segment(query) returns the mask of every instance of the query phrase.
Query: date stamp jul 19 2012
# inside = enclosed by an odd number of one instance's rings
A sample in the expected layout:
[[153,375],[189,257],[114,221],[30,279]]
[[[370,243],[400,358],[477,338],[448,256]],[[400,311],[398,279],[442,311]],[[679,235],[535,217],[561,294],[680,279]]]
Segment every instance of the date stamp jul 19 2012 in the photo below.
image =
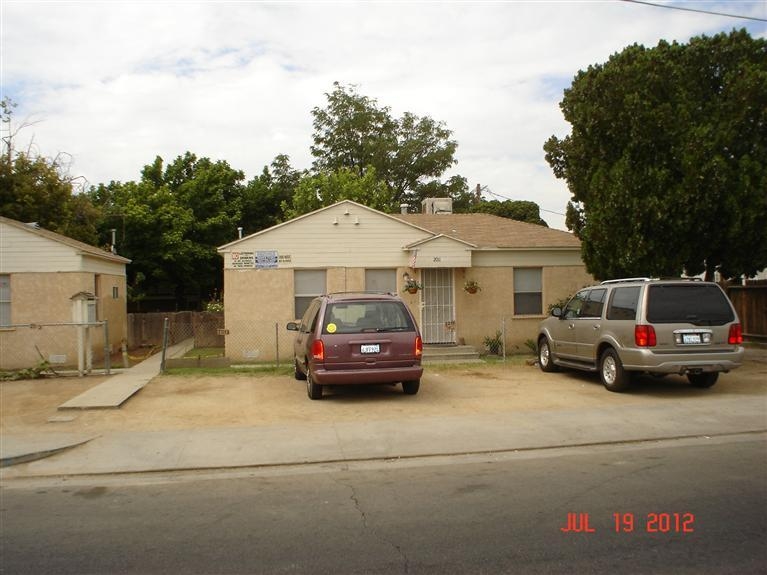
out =
[[[618,533],[644,532],[649,533],[680,533],[684,534],[693,533],[695,529],[695,517],[693,513],[685,512],[652,512],[641,515],[630,512],[617,512],[612,514],[611,531]],[[565,525],[558,529],[564,533],[596,533],[597,529],[591,524],[591,518],[589,513],[577,512],[571,512],[566,515]]]

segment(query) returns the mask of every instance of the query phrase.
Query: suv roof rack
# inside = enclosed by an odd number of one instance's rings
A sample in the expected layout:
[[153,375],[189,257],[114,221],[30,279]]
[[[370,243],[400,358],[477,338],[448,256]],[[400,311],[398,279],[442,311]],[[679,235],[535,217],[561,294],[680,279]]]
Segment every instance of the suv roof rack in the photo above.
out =
[[625,278],[609,280],[602,281],[600,285],[611,284],[615,283],[638,282],[642,281],[643,282],[647,282],[652,281],[652,278],[646,277],[636,277],[632,278]]

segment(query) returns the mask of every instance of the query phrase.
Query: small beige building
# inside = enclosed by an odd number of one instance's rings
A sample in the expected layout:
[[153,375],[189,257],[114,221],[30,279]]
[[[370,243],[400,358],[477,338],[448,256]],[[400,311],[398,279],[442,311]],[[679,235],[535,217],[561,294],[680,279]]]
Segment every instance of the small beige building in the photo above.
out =
[[[102,359],[106,349],[118,349],[127,335],[126,265],[131,260],[36,226],[0,217],[0,369],[14,369],[34,367],[44,360],[55,366],[77,367],[81,354],[78,339],[85,334],[90,358]],[[82,327],[76,324],[93,324]]]
[[[423,214],[386,214],[354,202],[345,200],[219,247],[224,260],[226,355],[234,361],[290,357],[292,337],[284,331],[284,323],[300,318],[313,297],[323,293],[365,290],[396,292],[408,303],[417,318],[426,344],[468,344],[482,351],[484,339],[504,330],[507,349],[524,349],[524,342],[535,337],[538,324],[550,304],[593,282],[581,259],[580,242],[570,233],[486,214],[452,214],[449,199],[425,200]],[[402,291],[408,277],[417,280],[423,287],[414,294]],[[477,282],[482,290],[472,295],[463,288],[470,279]]]

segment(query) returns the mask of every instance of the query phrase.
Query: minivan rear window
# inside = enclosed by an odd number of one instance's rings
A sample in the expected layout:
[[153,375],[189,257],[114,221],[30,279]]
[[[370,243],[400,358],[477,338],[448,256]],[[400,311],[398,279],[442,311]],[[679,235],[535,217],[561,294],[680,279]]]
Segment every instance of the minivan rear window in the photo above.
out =
[[414,331],[415,329],[410,316],[404,307],[403,303],[396,301],[350,301],[331,304],[327,306],[322,332],[325,334],[346,333]]
[[734,320],[733,311],[725,295],[717,285],[688,283],[690,284],[676,284],[649,286],[647,313],[647,320],[651,323],[689,323],[695,325],[723,325]]

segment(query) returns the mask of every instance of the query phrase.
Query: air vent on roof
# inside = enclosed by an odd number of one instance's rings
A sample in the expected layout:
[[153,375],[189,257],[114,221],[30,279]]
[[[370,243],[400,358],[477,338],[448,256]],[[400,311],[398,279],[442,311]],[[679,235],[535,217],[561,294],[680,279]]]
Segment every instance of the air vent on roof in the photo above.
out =
[[41,227],[38,222],[29,222],[24,225],[26,225],[34,229],[40,229]]
[[422,201],[422,212],[425,214],[452,214],[452,198],[427,198]]

